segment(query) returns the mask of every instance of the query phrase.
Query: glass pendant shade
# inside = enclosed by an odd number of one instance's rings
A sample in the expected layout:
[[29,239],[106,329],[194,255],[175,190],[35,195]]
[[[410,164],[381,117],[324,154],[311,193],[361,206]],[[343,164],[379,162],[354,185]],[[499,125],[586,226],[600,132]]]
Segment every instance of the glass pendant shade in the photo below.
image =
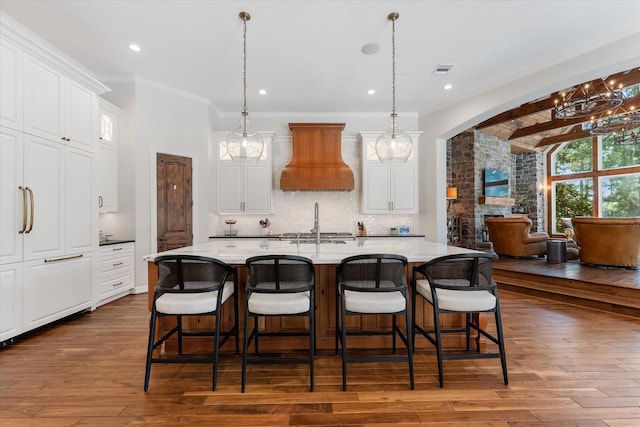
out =
[[412,151],[412,139],[407,133],[398,128],[397,123],[397,119],[392,115],[390,127],[382,134],[377,138],[375,147],[376,149],[376,153],[380,162],[406,162],[410,156]]
[[240,125],[236,130],[232,131],[227,135],[226,142],[228,152],[232,160],[246,162],[257,162],[261,158],[264,147],[264,143],[260,135],[249,127],[249,120],[247,116],[243,114]]

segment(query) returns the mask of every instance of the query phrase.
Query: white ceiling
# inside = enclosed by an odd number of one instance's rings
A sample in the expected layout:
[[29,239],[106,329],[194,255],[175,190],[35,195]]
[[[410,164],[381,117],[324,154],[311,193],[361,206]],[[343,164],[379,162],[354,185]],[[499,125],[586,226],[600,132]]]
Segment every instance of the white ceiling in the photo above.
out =
[[[242,22],[237,13],[247,10],[253,18],[248,22],[248,106],[250,112],[388,112],[391,107],[391,22],[386,18],[390,11],[399,11],[400,19],[396,22],[397,72],[397,107],[399,112],[430,112],[544,69],[639,31],[640,25],[640,1],[266,1],[42,0],[1,0],[0,9],[98,75],[137,76],[170,86],[211,100],[220,112],[240,111],[242,104]],[[431,74],[438,64],[456,64],[447,76]],[[360,50],[366,43],[378,43],[381,47],[376,55],[365,55]],[[136,54],[126,47],[134,41],[143,50]],[[446,82],[455,87],[448,92],[441,89]],[[265,97],[256,93],[261,87],[269,92]],[[377,90],[376,95],[367,95],[367,89]]]

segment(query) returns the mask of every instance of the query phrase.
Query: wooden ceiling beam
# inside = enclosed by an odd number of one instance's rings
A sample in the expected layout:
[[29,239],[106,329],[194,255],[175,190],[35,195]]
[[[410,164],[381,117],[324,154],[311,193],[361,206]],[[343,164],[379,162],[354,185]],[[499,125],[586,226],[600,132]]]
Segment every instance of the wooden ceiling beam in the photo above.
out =
[[[521,105],[521,106],[504,112],[482,122],[475,126],[478,130],[495,125],[506,122],[535,113],[548,110],[554,108],[559,94],[556,92],[549,95],[547,98],[533,102]],[[640,83],[640,68],[634,68],[634,69],[608,76],[605,80],[608,84],[613,81],[614,86],[618,87],[621,83],[623,87],[625,87]],[[602,86],[602,81],[599,79],[587,83],[594,85],[600,90],[604,90],[604,86]]]
[[[517,129],[508,139],[511,140],[537,134],[543,132],[566,127],[572,125],[588,122],[590,121],[590,117],[586,117],[569,119],[558,119],[554,116],[551,120],[530,126]],[[640,93],[632,98],[626,99],[623,103],[621,107],[627,109],[633,106],[637,109],[639,108],[640,98]]]
[[517,108],[507,111],[482,122],[476,126],[478,130],[495,125],[513,120],[522,117],[542,111],[548,110],[554,107],[555,103],[554,99],[549,98],[531,103],[525,104]]
[[557,144],[564,142],[583,138],[591,136],[590,131],[588,130],[582,130],[581,126],[574,126],[571,130],[565,134],[544,138],[539,141],[535,146],[537,148]]

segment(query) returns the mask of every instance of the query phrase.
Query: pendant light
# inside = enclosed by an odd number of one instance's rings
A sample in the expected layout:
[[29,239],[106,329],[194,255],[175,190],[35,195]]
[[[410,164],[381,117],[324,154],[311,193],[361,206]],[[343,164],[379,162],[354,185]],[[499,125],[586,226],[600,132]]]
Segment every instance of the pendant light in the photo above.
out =
[[412,148],[412,139],[408,134],[398,128],[398,120],[396,110],[396,96],[395,73],[396,64],[395,57],[395,22],[399,17],[398,12],[393,12],[388,15],[388,19],[392,21],[392,111],[390,117],[390,125],[388,129],[376,139],[376,152],[378,157],[381,162],[406,162],[411,154]]
[[250,14],[246,12],[240,12],[239,16],[243,21],[243,108],[240,126],[236,130],[231,132],[227,135],[226,142],[228,152],[233,161],[252,161],[256,162],[261,158],[264,147],[264,143],[261,137],[249,127],[249,123],[247,105],[247,86],[246,79],[247,57],[247,35],[246,24],[251,18]]

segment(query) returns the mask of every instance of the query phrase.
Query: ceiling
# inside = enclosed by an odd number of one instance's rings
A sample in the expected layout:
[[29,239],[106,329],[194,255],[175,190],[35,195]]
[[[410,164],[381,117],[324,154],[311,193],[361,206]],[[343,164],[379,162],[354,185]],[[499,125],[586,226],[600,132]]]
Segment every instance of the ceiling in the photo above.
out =
[[[386,16],[395,10],[401,15],[396,24],[397,112],[429,113],[491,90],[637,32],[640,27],[640,1],[278,1],[145,0],[129,1],[95,0],[1,0],[0,10],[45,39],[98,76],[141,77],[210,100],[219,112],[240,112],[242,105],[242,21],[238,15],[240,11],[248,11],[253,18],[247,23],[248,50],[247,79],[249,112],[258,112],[389,112],[391,108],[391,23]],[[362,47],[370,42],[380,45],[379,51],[372,55],[362,54]],[[447,75],[437,75],[432,72],[441,64],[455,65]],[[143,51],[136,54],[127,48],[130,43],[137,43]],[[442,90],[446,82],[454,85],[450,91]],[[534,147],[535,142],[521,142],[522,146]],[[611,17],[605,21],[596,19],[601,14]],[[495,125],[484,128],[487,132],[496,131]],[[258,89],[266,89],[267,95],[258,95]],[[377,91],[372,95],[366,94],[369,89]]]

